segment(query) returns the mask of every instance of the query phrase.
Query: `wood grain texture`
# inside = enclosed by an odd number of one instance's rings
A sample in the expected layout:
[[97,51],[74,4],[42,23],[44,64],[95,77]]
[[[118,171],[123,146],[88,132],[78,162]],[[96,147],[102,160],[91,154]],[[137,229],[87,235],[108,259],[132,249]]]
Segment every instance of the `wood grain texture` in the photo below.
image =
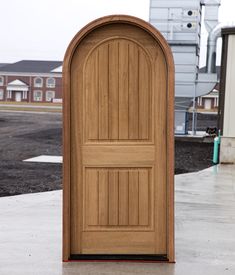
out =
[[151,214],[150,210],[151,208],[151,198],[150,194],[152,191],[149,186],[150,186],[150,182],[151,178],[149,176],[150,171],[148,170],[143,170],[143,169],[139,171],[138,176],[139,185],[138,188],[138,192],[139,198],[138,196],[139,207],[138,205],[139,211],[139,225],[148,225],[151,218],[150,216]]
[[[99,225],[107,225],[108,223],[108,207],[109,195],[108,197],[109,190],[108,179],[108,175],[107,171],[103,170],[99,170],[101,171],[98,171],[98,187],[99,185],[98,191],[99,205],[98,211],[99,219]],[[93,190],[92,191],[93,193]]]
[[141,50],[139,53],[139,138],[144,140],[148,140],[149,139],[151,123],[150,116],[152,110],[151,103],[152,99],[151,96],[150,89],[152,82],[150,77],[150,71],[149,66],[147,62],[147,60],[143,52]]
[[[125,254],[154,254],[154,244],[152,240],[154,237],[154,232],[136,232],[134,235],[133,232],[84,232],[83,236],[82,245],[84,254],[123,254],[123,251],[125,251]],[[114,247],[114,243],[118,244]]]
[[128,46],[128,42],[122,39],[119,43],[119,70],[118,74],[119,84],[119,139],[124,139],[128,140],[129,126],[128,122],[129,110],[129,99],[128,90],[129,86],[128,71],[129,66],[128,61],[129,57]]
[[158,205],[155,205],[155,214],[156,212],[155,226],[159,234],[155,236],[155,242],[158,243],[157,251],[163,252],[167,250],[167,220],[166,213],[167,209],[166,207],[167,199],[166,201],[167,193],[167,183],[166,179],[167,173],[166,166],[167,168],[167,161],[166,150],[167,146],[166,141],[167,127],[167,121],[166,114],[167,99],[166,90],[166,80],[167,74],[165,60],[163,54],[158,55],[157,63],[160,65],[155,67],[155,74],[163,81],[154,82],[154,88],[156,92],[154,100],[155,110],[155,116],[156,118],[154,127],[157,132],[158,137],[158,141],[156,141],[156,148],[155,152],[156,162],[156,168],[155,175],[156,179],[155,190],[155,198],[158,202]]
[[87,119],[86,123],[88,127],[87,131],[88,139],[93,140],[97,140],[99,137],[99,111],[98,107],[99,103],[99,89],[97,89],[97,88],[99,81],[99,70],[98,66],[99,62],[99,53],[98,51],[93,53],[91,57],[88,61],[86,66],[85,75],[86,98],[87,110]]
[[117,43],[113,41],[114,42],[110,42],[109,47],[109,139],[114,140],[118,140],[119,138],[119,79],[118,75],[119,69],[119,43]]
[[[99,114],[99,139],[108,139],[109,135],[108,121],[109,115],[109,106],[108,102],[109,96],[109,80],[108,76],[109,68],[108,64],[109,56],[108,45],[106,44],[99,47],[98,54],[99,52],[98,73],[99,76],[98,81],[99,79],[98,84],[99,102],[98,106]],[[94,116],[91,117],[94,118]]]
[[129,210],[128,212],[129,204],[129,182],[128,171],[119,171],[119,212],[119,225],[123,226],[125,225],[126,227],[129,223]]
[[119,189],[119,176],[118,171],[115,171],[113,170],[108,172],[109,178],[108,185],[109,183],[109,189],[108,198],[109,202],[108,207],[109,214],[108,225],[112,226],[116,226],[119,225],[118,219],[119,213]]
[[87,138],[88,141],[121,141],[134,141],[149,140],[149,126],[152,120],[151,113],[151,84],[151,78],[150,61],[148,56],[140,45],[131,40],[120,38],[114,38],[102,43],[92,51],[88,57],[84,72],[86,81],[85,82],[86,100],[85,104],[86,108],[85,114],[86,118]]
[[[132,252],[147,254],[160,253],[162,245],[155,236],[162,231],[159,225],[151,232],[112,232],[91,232],[82,233],[83,221],[83,206],[82,201],[84,175],[83,152],[83,147],[88,140],[94,144],[98,141],[105,141],[107,145],[114,141],[116,146],[120,142],[125,145],[132,144],[138,147],[140,142],[148,141],[160,151],[160,140],[164,140],[163,146],[166,153],[164,171],[159,172],[157,163],[159,156],[155,154],[153,160],[145,160],[154,166],[154,172],[148,176],[154,184],[152,194],[147,193],[145,187],[140,186],[141,178],[146,178],[138,172],[138,189],[142,190],[143,198],[138,197],[138,208],[147,206],[141,201],[152,195],[154,201],[159,197],[166,195],[165,212],[166,232],[162,232],[166,241],[166,251],[169,261],[174,262],[174,159],[173,134],[174,68],[172,55],[169,47],[159,32],[149,24],[140,19],[128,16],[110,16],[93,21],[80,31],[71,42],[66,53],[63,69],[64,105],[64,112],[63,119],[64,123],[63,142],[64,161],[63,168],[63,183],[64,187],[63,200],[63,259],[68,260],[70,253],[109,253],[113,249],[118,253],[134,253]],[[88,100],[91,88],[85,89],[85,98],[81,92],[87,84],[83,64],[91,62],[87,60],[87,56],[91,53],[91,49],[102,41],[111,37],[121,37],[124,45],[129,43],[123,39],[123,34],[136,45],[141,42],[145,52],[138,48],[138,62],[143,58],[143,66],[138,68],[139,79],[138,84],[138,93],[134,94],[133,103],[137,94],[139,99],[134,108],[138,109],[138,122],[130,120],[134,112],[130,115],[129,97],[134,93],[129,90],[129,63],[127,68],[120,64],[120,41],[118,46],[105,45],[106,49],[104,54],[108,53],[108,61],[105,67],[108,83],[105,75],[100,86],[109,86],[111,81],[113,87],[117,79],[110,75],[110,70],[118,60],[118,95],[115,89],[104,89],[98,98],[102,101],[101,111],[98,109],[102,119],[98,118],[99,127],[105,128],[97,136],[97,129],[90,126],[83,131],[91,119],[89,108],[95,113],[97,109],[91,106],[97,105],[95,97]],[[156,82],[160,79],[154,72],[160,72],[157,61],[162,54],[165,65],[165,79],[159,82],[161,87],[161,82],[165,81],[165,111],[158,111],[159,116],[155,117],[157,105],[155,103],[159,95]],[[160,130],[160,137],[156,135],[156,125],[162,120],[166,125],[165,131]],[[128,117],[123,116],[127,113],[126,107],[122,110],[125,112],[120,114],[120,100],[128,106]],[[110,53],[119,47],[117,59],[110,58]],[[128,101],[125,93],[120,95],[120,84],[128,90]],[[124,223],[129,219],[126,214],[121,217],[119,213],[118,219]],[[156,179],[165,179],[164,185],[160,186],[160,181],[155,185]],[[110,113],[117,99],[119,108]],[[138,127],[138,139],[131,138]],[[148,79],[148,84],[140,80],[140,75]],[[118,207],[120,214],[122,209],[119,198]],[[117,187],[119,191],[124,189],[124,184]],[[146,222],[139,215],[138,220],[142,223]],[[163,198],[158,206],[163,208]],[[148,90],[147,97],[144,97],[144,90]],[[125,178],[125,171],[118,176]],[[102,114],[108,112],[108,119]],[[150,199],[152,206],[157,204]],[[123,165],[116,162],[115,167]],[[123,202],[128,201],[124,195]],[[108,211],[107,216],[109,221],[110,214]],[[126,68],[124,72],[119,67]],[[139,114],[146,113],[146,117]],[[134,129],[130,136],[130,129]],[[158,195],[156,189],[160,188]],[[120,126],[120,121],[125,124]],[[90,100],[94,102],[90,106]],[[128,162],[132,162],[130,156]],[[122,51],[121,55],[127,53]],[[115,164],[115,157],[112,158]],[[120,242],[121,238],[125,243]]]
[[[85,218],[85,224],[83,227],[83,231],[106,230],[104,231],[113,230],[119,231],[121,226],[125,226],[125,230],[132,230],[135,225],[135,231],[152,230],[152,225],[149,221],[153,219],[153,208],[150,202],[150,195],[152,192],[152,180],[148,175],[153,168],[101,168],[90,167],[85,169],[85,181],[84,186],[85,191],[83,214]],[[137,226],[146,226],[140,228]]]
[[129,171],[129,224],[132,225],[138,225],[139,221],[139,190],[138,171],[133,170],[135,171]]
[[[129,139],[139,139],[139,116],[143,115],[145,114],[139,113],[139,59],[139,47],[133,43],[129,43],[128,46],[129,59],[128,60],[129,68],[128,72],[129,86],[128,88],[129,92],[129,124]],[[150,91],[146,91],[147,93]]]

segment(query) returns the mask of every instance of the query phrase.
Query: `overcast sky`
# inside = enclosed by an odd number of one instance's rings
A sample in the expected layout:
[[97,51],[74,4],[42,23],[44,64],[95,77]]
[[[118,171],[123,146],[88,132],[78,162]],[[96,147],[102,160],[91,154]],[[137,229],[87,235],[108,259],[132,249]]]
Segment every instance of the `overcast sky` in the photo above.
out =
[[[149,0],[42,0],[38,1],[28,0],[0,0],[1,5],[0,26],[0,63],[9,62],[15,62],[23,59],[46,60],[63,60],[64,54],[67,47],[72,38],[79,30],[79,29],[92,20],[105,15],[114,14],[127,14],[137,16],[147,21],[149,18]],[[222,0],[222,4],[220,10],[220,22],[235,21],[234,11],[235,9],[235,0]]]

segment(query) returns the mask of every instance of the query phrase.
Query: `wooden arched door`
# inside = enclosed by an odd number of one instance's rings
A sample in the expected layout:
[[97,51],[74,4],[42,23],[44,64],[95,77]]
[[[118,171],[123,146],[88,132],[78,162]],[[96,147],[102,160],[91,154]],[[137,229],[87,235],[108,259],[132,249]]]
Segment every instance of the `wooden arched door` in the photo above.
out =
[[173,70],[172,57],[170,51],[161,35],[147,23],[139,19],[127,16],[109,16],[93,22],[80,31],[69,46],[64,63],[64,102],[64,259],[74,259],[90,255],[146,255],[157,256],[173,261]]

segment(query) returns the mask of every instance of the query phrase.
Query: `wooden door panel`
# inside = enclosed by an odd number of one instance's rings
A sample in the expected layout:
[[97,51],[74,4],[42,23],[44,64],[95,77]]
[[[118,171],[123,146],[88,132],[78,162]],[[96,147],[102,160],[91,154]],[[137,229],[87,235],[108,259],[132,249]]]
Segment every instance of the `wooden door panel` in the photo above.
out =
[[156,253],[155,244],[153,241],[155,237],[155,232],[135,232],[135,234],[132,232],[84,232],[82,239],[82,253],[85,254],[150,254],[152,255]]
[[83,203],[84,231],[124,231],[128,230],[141,231],[153,231],[153,217],[154,213],[152,200],[153,188],[151,173],[152,175],[152,168],[97,168],[93,167],[85,169],[85,174],[84,189],[85,195],[83,198]]
[[[116,38],[111,38],[94,49],[89,53],[84,70],[86,95],[85,100],[86,109],[84,110],[87,130],[85,140],[90,141],[106,141],[110,142],[115,141],[149,141],[151,134],[149,129],[152,121],[151,93],[151,69],[149,57],[140,45],[131,40]],[[90,81],[94,81],[93,85]]]
[[139,147],[131,146],[121,146],[115,145],[111,146],[103,145],[97,146],[92,145],[88,146],[83,146],[81,151],[83,156],[83,165],[88,166],[92,166],[96,165],[101,166],[141,166],[147,166],[154,165],[155,157],[155,147],[151,145],[149,146],[137,146]]

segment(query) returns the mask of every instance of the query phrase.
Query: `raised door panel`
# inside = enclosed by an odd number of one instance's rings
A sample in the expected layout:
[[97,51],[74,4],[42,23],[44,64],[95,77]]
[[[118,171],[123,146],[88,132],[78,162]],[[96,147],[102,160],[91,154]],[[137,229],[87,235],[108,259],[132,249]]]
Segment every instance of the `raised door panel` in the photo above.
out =
[[149,56],[143,48],[135,41],[121,38],[110,38],[109,40],[102,43],[93,49],[88,55],[84,69],[85,108],[84,114],[86,125],[86,135],[84,140],[88,142],[101,141],[111,142],[116,141],[152,141],[151,123],[152,119],[151,92],[151,65]]
[[140,231],[153,230],[153,193],[152,170],[151,168],[97,168],[86,168],[85,171],[84,190],[85,194],[83,198],[83,209],[84,225],[83,230],[86,231],[96,230],[101,231],[131,231],[129,230]]

